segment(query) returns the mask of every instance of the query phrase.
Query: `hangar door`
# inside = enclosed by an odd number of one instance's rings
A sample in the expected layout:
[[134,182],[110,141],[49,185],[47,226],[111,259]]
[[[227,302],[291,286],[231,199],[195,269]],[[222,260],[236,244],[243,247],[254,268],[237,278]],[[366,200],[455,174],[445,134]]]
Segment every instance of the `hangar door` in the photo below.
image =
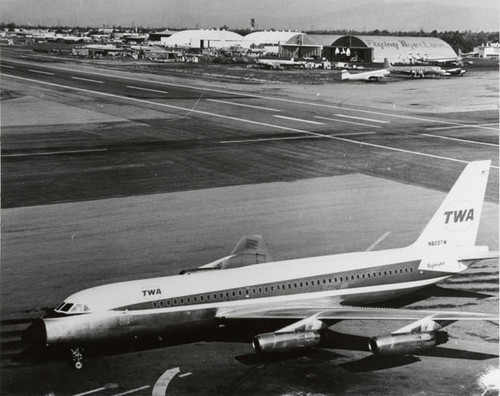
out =
[[373,48],[368,46],[360,39],[354,36],[343,36],[332,43],[330,47],[326,48],[327,52],[325,55],[328,59],[336,61],[347,61],[368,62],[372,62],[373,58]]

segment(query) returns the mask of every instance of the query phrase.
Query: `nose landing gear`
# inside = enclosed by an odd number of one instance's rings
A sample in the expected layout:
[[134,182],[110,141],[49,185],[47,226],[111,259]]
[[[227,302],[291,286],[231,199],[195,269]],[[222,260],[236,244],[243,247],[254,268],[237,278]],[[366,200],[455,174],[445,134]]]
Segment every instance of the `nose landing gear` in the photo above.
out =
[[75,369],[79,370],[83,368],[83,348],[75,347],[77,348],[72,348],[70,349],[71,353],[72,362]]

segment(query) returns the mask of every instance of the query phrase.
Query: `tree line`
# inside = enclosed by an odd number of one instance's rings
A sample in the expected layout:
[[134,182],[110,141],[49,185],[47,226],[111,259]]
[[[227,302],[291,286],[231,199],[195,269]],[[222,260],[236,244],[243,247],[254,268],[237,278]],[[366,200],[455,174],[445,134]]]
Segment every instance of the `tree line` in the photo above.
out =
[[[473,48],[487,43],[499,43],[499,32],[492,32],[452,31],[439,31],[435,30],[428,32],[422,30],[418,31],[395,31],[381,30],[359,31],[353,30],[341,29],[339,30],[324,30],[306,31],[303,33],[312,34],[349,35],[401,36],[422,37],[434,37],[439,38],[447,43],[458,53],[459,50],[463,52],[471,52]],[[0,22],[0,30],[11,30],[17,28],[28,28],[55,29],[61,31],[79,32],[96,30],[96,27],[77,27],[59,26],[55,27],[35,26],[21,26],[17,25],[13,22]],[[156,31],[171,30],[187,30],[185,29],[172,29],[168,28],[152,29],[148,27],[140,27],[128,28],[120,26],[112,26],[117,31],[124,31],[133,29],[140,33],[148,33]],[[243,36],[252,32],[250,29],[231,29],[226,25],[219,27],[219,29],[230,30]]]

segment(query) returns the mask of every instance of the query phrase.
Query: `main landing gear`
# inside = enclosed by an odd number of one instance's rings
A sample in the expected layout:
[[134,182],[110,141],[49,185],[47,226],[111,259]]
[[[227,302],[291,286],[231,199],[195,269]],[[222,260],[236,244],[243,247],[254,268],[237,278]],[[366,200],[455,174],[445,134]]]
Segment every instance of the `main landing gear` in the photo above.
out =
[[76,347],[76,348],[70,348],[73,366],[75,369],[79,370],[83,368],[83,348]]

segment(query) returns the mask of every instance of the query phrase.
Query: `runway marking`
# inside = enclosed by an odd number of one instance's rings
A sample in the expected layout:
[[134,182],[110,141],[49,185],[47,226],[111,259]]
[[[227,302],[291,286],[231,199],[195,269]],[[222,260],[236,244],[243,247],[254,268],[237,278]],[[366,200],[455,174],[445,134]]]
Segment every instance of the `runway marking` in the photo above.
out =
[[[3,74],[3,76],[37,83],[47,85],[88,93],[131,101],[179,110],[237,121],[257,125],[289,131],[302,133],[314,136],[318,136],[351,143],[373,147],[410,154],[439,159],[468,164],[470,161],[463,160],[447,157],[430,154],[380,145],[372,143],[362,142],[337,136],[331,136],[309,131],[272,124],[250,120],[214,113],[171,105],[147,100],[129,97],[81,88],[67,86],[55,83],[48,82],[17,76],[7,74]],[[491,165],[492,168],[498,169],[500,167]]]
[[215,102],[232,105],[246,107],[252,108],[269,111],[277,112],[281,112],[281,110],[260,106],[245,104],[227,101],[212,99],[205,99],[208,101]]
[[153,389],[152,396],[165,396],[166,394],[167,388],[170,382],[180,371],[179,367],[175,367],[177,368],[166,370],[159,378],[155,384]]
[[150,388],[150,385],[147,385],[134,389],[121,393],[113,395],[111,396],[121,396],[137,392],[145,389]]
[[324,123],[308,120],[303,119],[295,118],[285,116],[277,115],[272,116],[277,118],[294,121],[308,123],[319,125],[324,125]]
[[71,76],[71,79],[86,81],[91,82],[103,84],[104,82],[102,81],[90,79],[79,77]]
[[15,69],[15,67],[7,65],[1,65],[2,69],[4,66],[4,68]]
[[[361,113],[381,115],[389,117],[427,122],[431,122],[452,125],[466,125],[466,124],[436,119],[430,119],[407,115],[395,114],[387,113],[379,111],[359,109],[329,104],[308,102],[297,100],[274,97],[270,97],[248,93],[245,93],[245,96],[255,98],[291,103],[308,106],[318,107],[360,112]],[[154,80],[149,80],[130,77],[103,73],[95,72],[86,70],[84,73],[95,75],[122,79],[149,83],[153,82],[157,84],[202,91],[216,92],[221,93],[242,96],[241,92],[226,91],[209,88],[198,87],[181,84],[177,84]],[[67,68],[54,66],[44,65],[44,67],[73,72],[76,70]],[[33,65],[33,62],[26,62],[14,60],[9,60],[9,62]],[[478,128],[493,130],[497,131],[499,129],[485,126],[475,126]]]
[[133,86],[125,86],[128,88],[140,90],[148,91],[152,92],[161,93],[167,94],[168,92],[166,91],[151,89],[139,87]]
[[498,144],[483,142],[476,141],[458,138],[449,137],[445,136],[428,134],[423,133],[422,136],[444,139],[449,140],[464,142],[474,144],[484,145],[496,147],[500,147],[499,146]]
[[55,75],[54,73],[42,71],[41,70],[29,69],[28,70],[28,71],[41,74],[52,75],[52,76]]
[[[385,149],[393,151],[403,152],[404,153],[418,155],[433,158],[439,159],[468,164],[471,161],[457,159],[449,157],[447,157],[431,154],[408,150],[396,148],[390,146],[386,146],[365,142],[361,142],[349,139],[338,137],[332,137],[332,139],[336,139],[352,143],[356,143],[360,145],[363,145]],[[491,169],[492,168],[500,169],[498,166],[491,165]]]
[[97,152],[101,152],[108,151],[108,149],[89,149],[85,150],[79,150],[59,151],[49,152],[35,153],[31,153],[9,154],[3,154],[2,157],[22,157],[39,156],[54,155],[69,154],[82,153]]
[[370,134],[374,134],[377,132],[360,132],[358,133],[344,133],[329,135],[321,135],[315,136],[317,135],[296,136],[292,137],[270,138],[262,138],[250,139],[238,140],[220,141],[219,143],[223,144],[230,143],[245,143],[250,142],[271,141],[288,140],[311,139],[328,137],[343,136],[366,135]]
[[497,123],[492,123],[490,124],[463,124],[451,126],[443,127],[434,127],[426,128],[424,129],[429,131],[440,130],[447,130],[451,129],[468,128],[487,127],[485,128],[491,129],[498,130],[498,126],[497,128],[487,128],[490,126],[494,126],[499,124]]
[[73,395],[76,396],[82,396],[91,394],[99,392],[107,389],[106,387],[103,387],[99,388],[85,392]]
[[193,374],[190,372],[189,372],[179,375],[179,378],[183,378],[191,375]]
[[374,128],[383,128],[380,126],[363,123],[356,122],[344,120],[341,120],[333,118],[329,118],[325,117],[315,116],[315,118],[327,120],[331,121],[338,122],[353,124],[357,125],[366,126]]
[[387,124],[391,122],[387,120],[382,120],[367,118],[351,116],[346,115],[342,114],[335,114],[335,116],[347,118],[356,119],[367,121],[370,121],[374,122]]

